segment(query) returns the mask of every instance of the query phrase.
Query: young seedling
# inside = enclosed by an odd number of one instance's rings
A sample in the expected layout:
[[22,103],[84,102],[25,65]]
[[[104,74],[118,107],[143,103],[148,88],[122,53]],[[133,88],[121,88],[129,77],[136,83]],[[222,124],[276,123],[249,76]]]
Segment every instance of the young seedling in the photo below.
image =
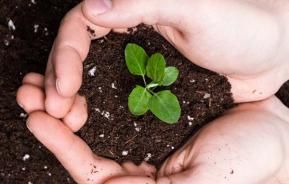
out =
[[[143,48],[136,44],[129,43],[125,49],[125,56],[126,64],[130,73],[134,75],[141,76],[143,80],[145,87],[138,85],[133,89],[129,96],[128,101],[128,105],[130,112],[134,115],[138,116],[143,115],[150,110],[154,115],[164,122],[171,124],[177,123],[179,119],[181,114],[181,110],[179,102],[177,98],[170,90],[166,90],[155,92],[154,91],[157,87],[164,86],[169,86],[175,82],[178,77],[179,73],[178,69],[175,67],[166,67],[166,62],[164,57],[161,53],[156,53],[149,57]],[[147,84],[146,77],[152,80]]]

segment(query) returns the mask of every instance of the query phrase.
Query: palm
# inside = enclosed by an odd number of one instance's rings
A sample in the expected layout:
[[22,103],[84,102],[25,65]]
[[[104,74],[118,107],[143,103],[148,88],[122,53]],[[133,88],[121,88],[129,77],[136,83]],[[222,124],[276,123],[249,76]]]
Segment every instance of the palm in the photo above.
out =
[[[289,131],[288,126],[289,120],[287,116],[288,111],[277,99],[273,98],[264,102],[242,105],[230,111],[223,117],[219,118],[203,129],[194,137],[181,149],[177,153],[167,160],[160,172],[158,176],[171,176],[172,183],[190,183],[191,180],[195,183],[224,183],[245,184],[243,183],[254,184],[261,183],[272,184],[281,182],[287,179],[286,169],[288,169],[288,147],[284,141],[288,140]],[[285,131],[285,134],[279,133]]]

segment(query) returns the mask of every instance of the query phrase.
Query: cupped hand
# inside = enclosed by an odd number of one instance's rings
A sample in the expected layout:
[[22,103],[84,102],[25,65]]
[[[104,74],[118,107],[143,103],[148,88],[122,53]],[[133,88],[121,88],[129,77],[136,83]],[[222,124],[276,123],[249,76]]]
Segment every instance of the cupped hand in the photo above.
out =
[[274,94],[285,81],[289,79],[289,64],[288,60],[289,56],[288,52],[289,48],[289,27],[288,23],[289,15],[288,11],[289,7],[289,1],[224,0],[124,0],[85,0],[82,8],[85,16],[92,22],[103,27],[116,28],[125,28],[135,26],[141,23],[151,25],[184,55],[193,62],[198,65],[221,74],[227,76],[232,86],[232,92],[236,102],[241,102],[254,101],[264,99]]
[[76,182],[83,184],[102,184],[109,179],[122,176],[132,176],[146,178],[150,177],[154,178],[155,174],[155,168],[145,163],[138,166],[131,163],[126,163],[120,165],[113,161],[95,155],[83,140],[73,133],[77,131],[83,126],[87,118],[87,109],[84,97],[77,95],[70,111],[62,120],[57,119],[47,114],[44,104],[45,100],[44,89],[44,78],[42,75],[34,73],[29,73],[23,80],[23,84],[19,89],[17,93],[17,102],[23,105],[24,110],[29,113],[29,117],[27,121],[27,126],[34,136],[51,151],[68,171]]
[[166,161],[159,172],[157,181],[148,180],[145,178],[126,176],[118,177],[106,182],[105,184],[182,184],[273,184],[288,183],[289,179],[288,171],[289,167],[289,147],[288,143],[289,137],[289,111],[275,96],[263,102],[257,102],[250,104],[241,105],[229,111],[222,117],[217,119],[201,130],[182,148]]
[[[69,12],[62,21],[57,37],[55,40],[49,56],[44,82],[45,96],[46,96],[44,104],[46,112],[50,115],[56,118],[63,118],[68,114],[76,100],[77,93],[81,85],[82,81],[83,65],[82,63],[87,56],[89,49],[91,40],[106,35],[110,30],[110,29],[97,26],[88,21],[83,15],[81,11],[81,5],[78,5]],[[88,30],[94,30],[94,33],[93,33]]]
[[174,0],[165,1],[161,0],[86,0],[78,5],[67,14],[61,24],[59,32],[51,51],[45,76],[45,87],[46,95],[45,106],[48,113],[57,118],[63,118],[69,111],[74,102],[77,92],[81,86],[83,69],[82,64],[88,53],[91,40],[106,35],[111,31],[134,26],[143,23],[151,25],[183,54],[189,59],[196,64],[226,76],[231,84],[233,96],[236,102],[246,102],[264,99],[274,94],[289,77],[289,59],[289,27],[288,23],[289,14],[287,10],[289,5],[288,1],[262,1],[250,0],[246,1],[236,0],[232,1],[228,0],[213,1],[209,0],[184,0],[180,1]]

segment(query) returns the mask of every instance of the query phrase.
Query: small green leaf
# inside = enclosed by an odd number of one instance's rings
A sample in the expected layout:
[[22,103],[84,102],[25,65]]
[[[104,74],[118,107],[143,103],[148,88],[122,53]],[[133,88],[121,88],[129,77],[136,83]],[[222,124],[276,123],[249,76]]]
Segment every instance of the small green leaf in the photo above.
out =
[[174,83],[177,79],[179,74],[179,70],[175,67],[166,67],[165,70],[164,78],[163,79],[161,85],[165,86],[169,86]]
[[152,96],[146,89],[142,87],[137,85],[133,90],[129,96],[128,101],[128,103],[129,109],[132,114],[137,116],[145,114],[148,110],[149,109],[148,106],[149,101]]
[[148,56],[144,49],[136,44],[128,43],[125,49],[125,56],[126,64],[131,74],[136,75],[144,76],[146,72],[145,70],[146,64],[147,61],[149,57]]
[[147,72],[147,76],[155,82],[160,82],[162,81],[164,76],[166,63],[165,59],[162,54],[158,53],[155,54],[153,54],[149,59],[146,68]]
[[152,96],[149,102],[149,108],[155,116],[156,116],[161,120],[169,124],[173,124],[178,122],[177,121],[179,120],[181,114],[181,110],[179,102],[176,96],[169,91],[170,90],[164,90],[166,91],[161,91]]

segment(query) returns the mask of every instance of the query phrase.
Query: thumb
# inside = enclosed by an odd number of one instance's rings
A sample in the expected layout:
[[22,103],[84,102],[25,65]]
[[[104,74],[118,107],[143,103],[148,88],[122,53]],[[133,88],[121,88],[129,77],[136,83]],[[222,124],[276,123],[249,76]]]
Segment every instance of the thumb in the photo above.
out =
[[179,14],[179,12],[184,12],[185,5],[176,0],[85,0],[82,9],[84,14],[89,20],[95,24],[105,27],[114,28],[124,28],[133,27],[138,25],[142,23],[149,25],[154,25],[156,24],[168,26],[175,26],[180,23],[184,21]]

